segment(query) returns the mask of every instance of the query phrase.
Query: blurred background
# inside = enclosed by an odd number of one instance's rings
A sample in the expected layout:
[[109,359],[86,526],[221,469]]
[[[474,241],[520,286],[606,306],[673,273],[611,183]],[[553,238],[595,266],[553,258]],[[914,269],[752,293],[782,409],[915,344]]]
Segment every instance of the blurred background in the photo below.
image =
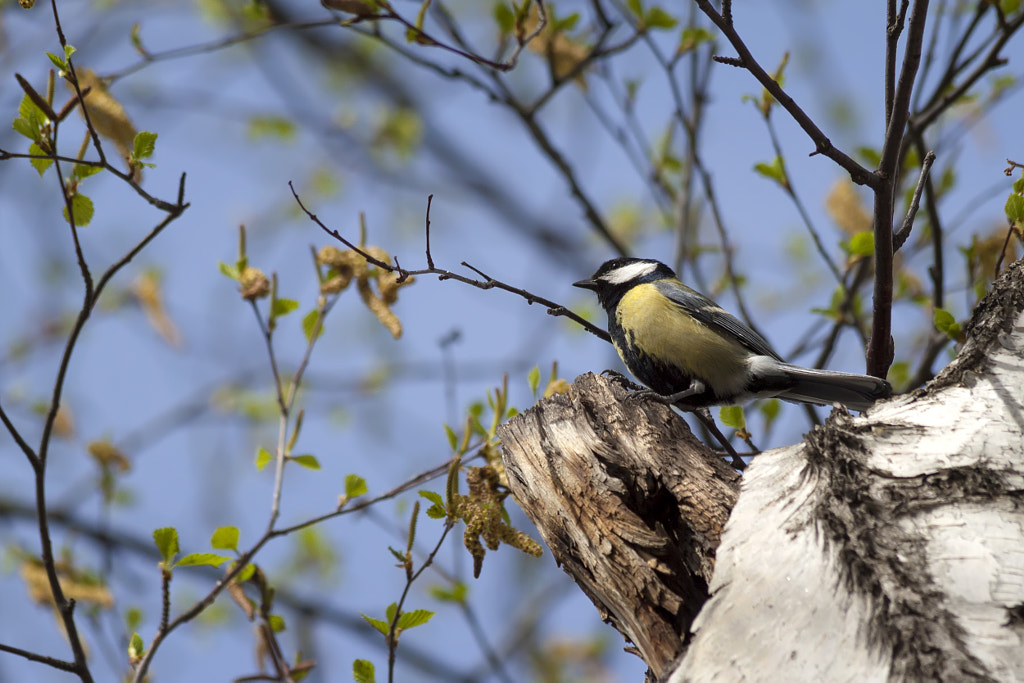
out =
[[[310,251],[335,242],[299,210],[288,183],[325,225],[352,240],[380,247],[409,269],[426,268],[424,228],[429,194],[432,255],[437,267],[477,277],[461,263],[606,324],[594,298],[570,286],[622,251],[671,263],[681,278],[755,324],[785,358],[862,373],[871,306],[869,275],[843,307],[838,282],[851,283],[865,252],[858,236],[871,228],[871,198],[824,156],[783,110],[767,107],[762,88],[745,70],[709,61],[735,52],[694,7],[596,1],[546,3],[549,26],[517,54],[515,6],[500,2],[434,2],[422,14],[425,34],[464,54],[408,37],[400,21],[356,17],[312,2],[152,1],[93,0],[58,4],[76,72],[92,71],[138,130],[159,134],[140,185],[152,195],[173,203],[183,172],[188,209],[112,279],[74,347],[51,447],[47,483],[55,548],[59,556],[108,588],[111,600],[81,601],[77,615],[97,681],[126,676],[128,637],[136,630],[148,644],[160,619],[160,577],[152,529],[175,526],[184,552],[207,552],[214,528],[237,525],[244,549],[263,534],[270,510],[274,471],[253,465],[260,447],[275,453],[280,422],[266,346],[251,308],[217,263],[235,264],[244,224],[249,264],[277,277],[278,296],[299,302],[299,310],[279,318],[272,342],[283,376],[296,372],[306,347],[301,318],[316,305],[319,284]],[[295,452],[315,454],[321,468],[286,467],[280,524],[290,525],[333,511],[350,473],[364,478],[373,497],[451,458],[445,424],[461,434],[468,411],[479,410],[507,375],[510,404],[521,411],[536,402],[529,371],[571,380],[580,373],[622,368],[610,345],[517,296],[422,274],[390,307],[403,326],[397,340],[349,288],[327,317],[298,398],[306,419]],[[402,634],[396,681],[639,681],[645,668],[549,556],[536,559],[507,546],[487,555],[477,580],[457,526],[410,593],[405,608],[436,611],[430,623]],[[939,155],[931,173],[941,225],[923,210],[909,244],[897,256],[893,381],[897,389],[918,385],[946,363],[955,349],[933,326],[937,306],[962,322],[985,289],[1006,234],[1007,158],[1020,160],[1021,40],[1014,38],[1000,50],[1009,63],[987,73],[929,124],[923,143]],[[277,590],[286,654],[317,660],[307,681],[350,680],[353,659],[371,660],[384,681],[388,648],[359,613],[381,618],[406,585],[389,547],[403,549],[417,489],[444,491],[444,476],[368,508],[274,540],[256,558]],[[30,444],[38,445],[64,348],[84,290],[54,168],[38,173],[26,159],[6,159],[0,169],[0,405]],[[874,4],[785,0],[736,6],[735,27],[769,74],[781,68],[783,86],[835,144],[872,169],[883,137],[884,9]],[[1,643],[64,658],[70,654],[52,609],[33,600],[26,568],[39,553],[32,471],[6,429],[0,436]],[[202,617],[170,635],[152,662],[152,680],[234,680],[260,669],[253,627],[224,595]],[[25,94],[14,73],[45,94],[51,53],[62,55],[52,7],[0,3],[0,111],[13,121]],[[84,257],[98,274],[138,243],[164,216],[118,177],[102,172],[81,182],[96,211],[79,233]],[[914,106],[926,107],[952,55],[985,54],[999,29],[988,3],[935,3],[926,36],[927,59]],[[813,424],[804,408],[772,402],[747,408],[747,426],[760,449],[794,442]],[[177,568],[172,585],[172,616],[209,591],[219,570]],[[3,653],[0,681],[66,681],[70,675]],[[60,126],[59,151],[75,157],[86,130],[77,111]],[[422,517],[417,532],[418,563],[440,538],[443,522]],[[9,126],[0,127],[0,150],[25,154],[29,141]],[[117,447],[125,467],[99,464],[96,443]],[[391,11],[415,25],[422,5],[395,0]],[[902,188],[912,190],[921,158],[909,148]],[[507,503],[512,525],[540,539],[511,498]],[[52,100],[58,110],[72,93],[58,78]],[[525,33],[538,26],[536,12],[523,12]]]

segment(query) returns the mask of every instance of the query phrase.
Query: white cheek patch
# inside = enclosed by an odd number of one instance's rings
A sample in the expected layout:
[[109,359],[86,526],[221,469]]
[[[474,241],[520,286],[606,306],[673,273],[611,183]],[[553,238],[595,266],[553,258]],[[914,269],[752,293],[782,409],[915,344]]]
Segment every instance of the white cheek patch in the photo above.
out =
[[658,264],[653,262],[642,262],[644,261],[621,266],[600,277],[599,279],[610,284],[615,285],[622,284],[651,273],[656,269]]

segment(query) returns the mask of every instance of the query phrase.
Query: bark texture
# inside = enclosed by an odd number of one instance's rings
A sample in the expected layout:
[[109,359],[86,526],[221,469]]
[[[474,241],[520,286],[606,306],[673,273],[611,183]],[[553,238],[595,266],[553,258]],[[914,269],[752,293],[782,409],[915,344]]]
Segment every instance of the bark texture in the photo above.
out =
[[[631,641],[659,679],[670,681],[999,681],[1024,679],[1024,260],[1011,265],[976,310],[957,358],[924,389],[890,399],[857,419],[840,410],[799,444],[758,455],[744,474],[741,494],[732,508],[737,475],[696,442],[664,406],[619,401],[623,391],[589,375],[579,379],[570,394],[548,400],[509,423],[502,436],[512,493],[538,526],[557,559],[611,622]],[[732,512],[719,543],[722,519]],[[682,654],[668,664],[673,649]]]
[[615,382],[590,374],[579,377],[569,393],[548,398],[502,427],[501,434],[508,483],[517,501],[536,525],[555,558],[597,606],[602,618],[627,636],[656,677],[676,657],[686,639],[691,622],[706,599],[722,528],[737,497],[739,475],[693,437],[684,421],[663,404],[625,400],[628,392]]

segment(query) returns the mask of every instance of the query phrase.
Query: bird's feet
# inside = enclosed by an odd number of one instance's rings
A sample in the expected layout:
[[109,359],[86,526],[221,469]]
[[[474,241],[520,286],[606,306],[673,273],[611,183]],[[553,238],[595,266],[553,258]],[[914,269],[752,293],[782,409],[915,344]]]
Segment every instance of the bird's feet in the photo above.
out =
[[602,376],[606,376],[612,381],[622,386],[631,392],[644,391],[650,391],[650,390],[632,381],[622,374],[614,370],[608,369],[600,373]]

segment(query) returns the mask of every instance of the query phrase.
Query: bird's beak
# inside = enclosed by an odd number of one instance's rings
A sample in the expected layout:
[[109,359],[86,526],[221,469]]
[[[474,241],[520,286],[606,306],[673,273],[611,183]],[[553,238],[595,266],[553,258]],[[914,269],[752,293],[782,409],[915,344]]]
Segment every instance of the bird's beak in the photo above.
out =
[[592,290],[597,290],[597,281],[590,279],[585,279],[573,283],[573,287],[577,287]]

